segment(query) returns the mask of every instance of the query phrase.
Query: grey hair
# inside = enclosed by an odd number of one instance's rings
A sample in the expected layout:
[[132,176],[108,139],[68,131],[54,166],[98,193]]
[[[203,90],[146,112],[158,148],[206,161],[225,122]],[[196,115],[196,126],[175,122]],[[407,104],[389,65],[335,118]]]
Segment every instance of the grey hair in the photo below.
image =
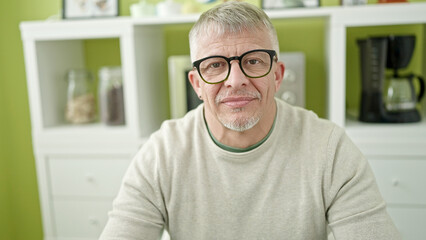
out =
[[279,45],[276,31],[270,20],[270,19],[264,11],[251,4],[244,2],[229,1],[219,5],[203,13],[192,28],[189,34],[189,41],[191,52],[191,60],[195,61],[196,54],[198,45],[198,41],[202,38],[209,38],[213,36],[222,36],[226,34],[238,34],[247,31],[262,30],[266,29],[268,31],[269,39],[272,43],[274,49],[279,56]]

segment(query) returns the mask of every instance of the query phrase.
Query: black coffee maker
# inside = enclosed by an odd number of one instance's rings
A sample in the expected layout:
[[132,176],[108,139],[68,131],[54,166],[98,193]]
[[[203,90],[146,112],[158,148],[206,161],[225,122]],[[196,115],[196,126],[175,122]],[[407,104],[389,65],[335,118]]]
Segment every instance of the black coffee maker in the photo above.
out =
[[[421,120],[421,116],[416,108],[416,104],[421,101],[425,90],[425,83],[423,78],[414,74],[400,75],[397,70],[407,67],[411,59],[414,50],[415,42],[415,36],[411,35],[405,36],[388,36],[372,37],[365,39],[361,39],[357,41],[360,48],[361,58],[362,88],[359,120],[364,122],[387,123],[400,123],[417,122]],[[418,80],[420,88],[419,93],[416,94],[413,82],[415,78]],[[385,76],[386,69],[390,69],[393,71],[392,75]]]

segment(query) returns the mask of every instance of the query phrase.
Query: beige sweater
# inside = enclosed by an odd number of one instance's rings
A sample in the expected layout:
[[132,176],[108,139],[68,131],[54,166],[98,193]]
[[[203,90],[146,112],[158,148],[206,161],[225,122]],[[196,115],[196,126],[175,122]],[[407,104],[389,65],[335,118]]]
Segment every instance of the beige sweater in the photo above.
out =
[[159,239],[163,228],[169,232],[172,240],[235,239],[285,239],[312,240],[327,239],[327,225],[331,228],[336,240],[382,240],[401,239],[385,209],[385,205],[367,161],[341,128],[328,121],[320,119],[313,113],[287,104],[277,99],[278,110],[275,126],[269,138],[260,146],[248,152],[234,153],[226,151],[216,145],[208,134],[203,117],[202,105],[181,119],[165,121],[160,130],[154,133],[135,157],[124,178],[121,189],[113,204],[109,220],[100,239],[149,239]]

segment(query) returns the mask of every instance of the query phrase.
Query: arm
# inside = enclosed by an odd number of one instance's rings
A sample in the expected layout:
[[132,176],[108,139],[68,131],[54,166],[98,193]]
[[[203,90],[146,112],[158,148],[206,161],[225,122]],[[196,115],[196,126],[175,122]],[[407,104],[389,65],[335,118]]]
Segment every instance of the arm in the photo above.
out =
[[335,128],[330,138],[328,152],[328,172],[325,178],[329,187],[326,192],[327,216],[328,221],[336,240],[342,239],[347,240],[353,239],[360,240],[366,239],[383,240],[401,239],[400,235],[387,212],[385,203],[381,196],[372,171],[366,159],[358,149],[340,128]]
[[159,190],[158,183],[157,165],[153,156],[147,156],[148,149],[145,145],[141,151],[137,154],[125,175],[118,195],[113,203],[113,208],[109,215],[109,219],[99,239],[102,240],[134,240],[139,239],[143,240],[160,239],[165,220],[164,214],[164,205],[161,200],[161,194]]

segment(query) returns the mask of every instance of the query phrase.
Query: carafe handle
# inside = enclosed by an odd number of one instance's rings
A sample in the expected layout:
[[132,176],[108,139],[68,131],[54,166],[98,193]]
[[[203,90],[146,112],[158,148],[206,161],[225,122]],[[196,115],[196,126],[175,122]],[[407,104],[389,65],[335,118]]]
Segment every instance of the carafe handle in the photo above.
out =
[[414,76],[417,78],[419,83],[420,89],[419,93],[417,97],[417,102],[420,102],[422,99],[424,95],[425,91],[425,81],[423,77],[418,75]]

